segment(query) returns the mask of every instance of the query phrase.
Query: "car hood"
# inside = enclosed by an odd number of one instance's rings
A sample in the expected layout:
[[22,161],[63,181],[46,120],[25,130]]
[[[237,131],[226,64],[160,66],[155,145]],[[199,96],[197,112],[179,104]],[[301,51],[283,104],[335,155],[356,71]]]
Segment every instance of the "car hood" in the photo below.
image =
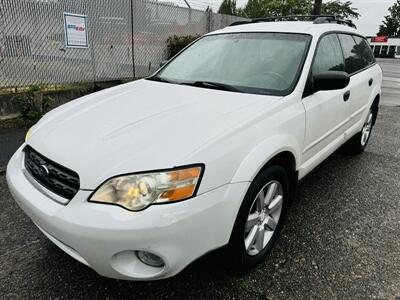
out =
[[237,93],[143,80],[140,80],[86,96],[59,107],[47,114],[34,128],[28,143],[39,152],[50,159],[75,171],[81,176],[81,189],[93,189],[112,176],[134,172],[169,168],[190,163],[205,163],[205,161],[189,161],[190,154],[211,140],[215,140],[220,135],[225,135],[241,124],[250,120],[255,113],[271,106],[271,102],[278,101],[278,97]]

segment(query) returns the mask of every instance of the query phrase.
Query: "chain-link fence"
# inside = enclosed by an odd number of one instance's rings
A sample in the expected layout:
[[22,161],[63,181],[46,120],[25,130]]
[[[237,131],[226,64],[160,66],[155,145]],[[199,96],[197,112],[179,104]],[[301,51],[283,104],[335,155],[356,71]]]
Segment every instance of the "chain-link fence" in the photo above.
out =
[[[0,88],[15,87],[34,85],[105,81],[146,76],[154,72],[165,57],[166,39],[172,35],[203,34],[226,26],[240,18],[180,7],[146,0],[0,0]],[[66,46],[65,28],[69,28],[63,13],[84,15],[88,48],[72,48]]]

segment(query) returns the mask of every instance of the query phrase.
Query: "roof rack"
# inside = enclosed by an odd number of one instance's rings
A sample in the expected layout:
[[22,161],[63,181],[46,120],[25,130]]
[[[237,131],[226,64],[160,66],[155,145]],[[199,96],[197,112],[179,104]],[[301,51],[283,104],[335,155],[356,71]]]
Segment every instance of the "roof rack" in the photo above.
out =
[[311,21],[315,24],[320,24],[333,23],[337,24],[346,25],[353,28],[356,28],[355,24],[351,20],[347,20],[343,19],[339,16],[331,15],[291,15],[287,16],[274,16],[259,18],[251,20],[245,21],[238,21],[231,24],[228,26],[235,26],[239,25],[255,23],[264,22],[269,22],[290,21]]

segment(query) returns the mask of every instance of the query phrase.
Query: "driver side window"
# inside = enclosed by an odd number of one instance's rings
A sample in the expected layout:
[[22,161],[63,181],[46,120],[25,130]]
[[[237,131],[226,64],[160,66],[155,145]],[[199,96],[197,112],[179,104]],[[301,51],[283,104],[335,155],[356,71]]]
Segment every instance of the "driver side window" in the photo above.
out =
[[344,71],[344,61],[341,47],[338,38],[336,34],[330,34],[321,38],[317,50],[315,58],[312,69],[312,74],[315,75],[325,72],[332,71]]

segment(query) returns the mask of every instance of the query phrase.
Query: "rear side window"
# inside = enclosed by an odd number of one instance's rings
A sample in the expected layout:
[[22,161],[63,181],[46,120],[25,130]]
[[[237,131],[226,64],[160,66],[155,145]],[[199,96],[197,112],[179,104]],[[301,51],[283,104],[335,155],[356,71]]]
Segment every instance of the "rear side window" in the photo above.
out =
[[339,34],[339,39],[342,46],[344,56],[345,60],[345,70],[348,74],[352,74],[368,66],[367,61],[362,57],[362,52],[351,35],[345,34]]
[[375,63],[375,59],[372,51],[371,48],[368,43],[365,39],[358,36],[353,36],[354,39],[356,43],[357,52],[358,50],[361,54],[361,56],[365,61],[367,65],[370,65]]
[[315,58],[312,69],[312,74],[316,75],[320,73],[331,71],[344,71],[344,64],[342,52],[337,35],[335,34],[330,34],[321,38],[317,50]]

